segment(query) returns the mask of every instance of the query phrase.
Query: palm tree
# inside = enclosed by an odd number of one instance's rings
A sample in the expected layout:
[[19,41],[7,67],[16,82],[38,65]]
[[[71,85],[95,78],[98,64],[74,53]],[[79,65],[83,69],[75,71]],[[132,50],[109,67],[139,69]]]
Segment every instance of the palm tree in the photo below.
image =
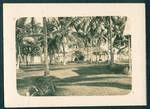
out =
[[108,42],[109,61],[108,61],[111,66],[114,62],[114,47],[113,49],[114,45],[114,41],[115,39],[119,34],[119,36],[123,34],[125,23],[126,19],[125,17],[113,16],[107,16],[103,17],[103,19],[104,25],[103,25],[105,29],[103,29],[107,31],[103,34]]
[[[101,55],[103,51],[102,52],[103,48],[102,50],[101,45],[106,43],[107,42],[106,31],[107,31],[105,27],[104,26],[104,18],[106,17],[101,16],[97,16],[93,18],[95,26],[94,35],[94,37],[96,41],[96,45],[94,46],[96,46],[96,50],[98,50],[94,53],[96,53],[96,62],[101,58]],[[99,59],[98,58],[97,54],[98,56],[99,54]]]
[[112,36],[112,30],[113,26],[112,25],[112,20],[110,15],[109,18],[109,37],[110,51],[110,66],[111,64],[111,67],[114,62],[114,58],[113,49]]
[[20,65],[21,54],[21,50],[23,37],[26,32],[25,23],[27,19],[26,17],[23,17],[19,19],[16,21],[16,50],[17,64],[17,69],[19,69]]
[[[114,47],[118,49],[118,52],[122,50],[126,45],[126,43],[127,39],[125,38],[123,34],[125,28],[126,20],[127,22],[127,17],[123,16],[124,17],[118,17],[120,16],[116,17],[112,16],[111,19],[113,27],[112,32],[113,36],[114,34],[114,39],[110,42],[112,42],[112,49]],[[112,64],[114,60],[113,60],[111,64]],[[114,58],[114,57],[115,56],[111,57]],[[114,54],[113,52],[112,54]]]
[[49,73],[49,69],[48,58],[48,51],[47,38],[47,30],[46,21],[46,17],[43,17],[43,33],[45,38],[43,39],[45,39],[44,42],[45,40],[44,47],[45,45],[44,50],[44,55],[45,67],[44,74],[46,77]]
[[48,39],[48,52],[50,60],[50,64],[52,64],[52,62],[55,56],[55,54],[59,52],[59,47],[60,49],[59,43],[56,41],[58,41],[57,36],[51,38],[50,36]]
[[48,34],[47,39],[48,49],[48,53],[50,61],[50,65],[51,64],[53,59],[54,59],[56,53],[59,53],[60,46],[59,41],[59,36],[56,35],[58,34],[55,34],[56,29],[57,25],[57,21],[56,23],[55,18],[48,18],[46,23],[47,31],[47,36]]
[[[97,17],[91,17],[83,18],[87,21],[85,22],[85,21],[81,22],[84,24],[85,23],[82,28],[83,31],[79,31],[78,34],[80,33],[80,35],[82,38],[86,38],[83,40],[85,41],[85,45],[87,45],[87,55],[88,53],[88,47],[90,47],[90,63],[92,63],[92,57],[93,53],[95,53],[96,57],[96,63],[98,59],[98,56],[97,56],[100,52],[100,48],[101,44],[106,42],[106,38],[104,34],[105,34],[104,21],[103,22],[104,17],[100,17],[96,16]],[[93,51],[93,47],[96,47],[96,52],[94,52]],[[79,32],[83,32],[82,34]]]
[[25,56],[26,60],[26,62],[25,60],[27,66],[29,63],[28,57],[30,56],[31,57],[38,56],[42,53],[40,52],[41,50],[40,43],[37,38],[33,36],[25,35],[22,40],[21,53],[21,54]]
[[67,47],[69,42],[71,42],[72,38],[73,38],[71,34],[70,33],[71,29],[72,19],[71,17],[60,17],[56,18],[57,17],[53,18],[55,23],[55,29],[52,33],[53,37],[57,38],[56,39],[57,44],[58,42],[58,47],[59,45],[61,49],[62,46],[63,58],[63,62],[64,66],[66,63],[66,59],[65,61],[66,55],[66,47]]
[[[91,33],[90,29],[91,27],[90,23],[91,19],[90,17],[79,17],[77,18],[76,19],[76,20],[74,24],[74,27],[76,31],[75,30],[72,34],[75,36],[76,36],[81,39],[82,42],[84,46],[87,50],[87,61],[89,61],[89,47],[91,47],[90,51],[92,48],[92,40],[91,42],[92,39],[90,31]],[[90,55],[90,59],[92,62],[91,56],[91,52]]]
[[22,50],[24,57],[25,55],[26,60],[26,64],[28,64],[28,60],[30,57],[30,61],[33,61],[34,57],[34,56],[39,55],[39,51],[41,55],[42,54],[41,43],[42,45],[41,40],[39,40],[43,35],[41,33],[42,28],[41,28],[40,24],[36,22],[34,17],[31,17],[33,18],[29,18],[31,19],[30,22],[25,24],[25,34],[23,36],[23,40],[22,44],[23,42]]

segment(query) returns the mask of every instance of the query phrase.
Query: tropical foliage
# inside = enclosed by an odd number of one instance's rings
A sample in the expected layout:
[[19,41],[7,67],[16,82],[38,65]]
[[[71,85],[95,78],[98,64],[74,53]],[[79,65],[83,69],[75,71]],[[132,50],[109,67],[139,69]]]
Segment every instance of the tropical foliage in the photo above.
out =
[[[29,61],[34,60],[32,59],[36,56],[40,56],[41,58],[41,63],[43,63],[44,58],[43,60],[44,49],[47,49],[48,53],[48,59],[50,64],[58,58],[58,56],[63,57],[62,62],[65,66],[68,60],[66,60],[68,54],[70,53],[70,56],[78,51],[82,52],[83,50],[86,51],[84,59],[84,61],[92,63],[94,62],[98,63],[101,58],[104,54],[107,58],[106,62],[107,61],[111,64],[115,63],[114,62],[114,55],[117,54],[121,53],[121,51],[129,46],[129,40],[132,38],[126,37],[125,38],[124,31],[127,19],[127,17],[123,16],[96,16],[94,17],[90,16],[88,17],[52,17],[46,18],[46,28],[36,21],[34,17],[30,18],[26,18],[26,17],[21,18],[16,21],[16,48],[17,66],[19,66],[21,62],[22,63],[26,62],[26,64],[29,64]],[[96,59],[97,60],[93,60],[93,55],[95,55]],[[45,37],[46,37],[47,43],[45,43]],[[43,29],[46,29],[46,36],[45,35],[45,30]],[[27,24],[27,19],[29,19],[29,21]],[[45,48],[45,44],[47,45],[47,48]],[[114,51],[116,50],[117,52]]]

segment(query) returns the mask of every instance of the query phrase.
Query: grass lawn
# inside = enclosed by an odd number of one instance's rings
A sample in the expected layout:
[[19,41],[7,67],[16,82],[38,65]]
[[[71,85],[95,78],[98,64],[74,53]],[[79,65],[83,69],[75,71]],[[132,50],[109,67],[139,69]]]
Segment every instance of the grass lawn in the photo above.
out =
[[[50,68],[50,76],[53,77],[53,80],[56,85],[56,91],[55,95],[58,96],[82,96],[107,95],[123,95],[128,94],[131,90],[131,77],[124,74],[123,75],[121,71],[118,72],[118,71],[115,72],[109,69],[107,65],[103,64],[98,65],[86,64],[69,64],[71,65],[59,66],[51,65]],[[22,95],[25,95],[29,88],[32,84],[32,81],[37,77],[43,76],[44,73],[43,68],[42,66],[34,66],[30,67],[25,67],[20,70],[17,71],[17,85],[18,93]]]

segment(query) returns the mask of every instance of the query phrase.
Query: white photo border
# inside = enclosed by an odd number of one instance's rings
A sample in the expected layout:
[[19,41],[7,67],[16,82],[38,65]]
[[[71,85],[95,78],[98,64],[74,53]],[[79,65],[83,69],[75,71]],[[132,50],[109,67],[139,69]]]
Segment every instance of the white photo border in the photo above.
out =
[[[146,31],[145,26],[146,28],[145,19],[145,3],[131,3],[133,4],[126,3],[118,4],[120,3],[104,4],[99,3],[93,4],[95,3],[81,4],[77,3],[71,4],[32,4],[10,4],[4,3],[3,8],[4,12],[3,13],[4,25],[3,23],[4,33],[4,72],[4,99],[5,107],[56,107],[79,106],[123,106],[146,105]],[[15,24],[17,19],[21,17],[43,17],[47,17],[70,16],[127,16],[131,21],[132,48],[132,90],[128,95],[114,96],[56,96],[36,97],[32,97],[22,96],[17,93],[16,82],[16,63],[15,40]]]

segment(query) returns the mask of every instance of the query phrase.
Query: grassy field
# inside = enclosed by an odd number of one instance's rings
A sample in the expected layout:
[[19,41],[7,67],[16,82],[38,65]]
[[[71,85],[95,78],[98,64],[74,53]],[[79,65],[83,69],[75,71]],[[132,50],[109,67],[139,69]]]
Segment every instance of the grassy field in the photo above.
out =
[[[51,65],[50,67],[49,78],[53,80],[56,86],[56,91],[55,96],[82,96],[107,95],[123,95],[128,94],[131,90],[131,76],[126,75],[120,70],[110,70],[108,66],[109,65],[103,64],[98,65],[90,64],[68,64],[70,65],[61,66]],[[18,93],[21,95],[25,95],[29,88],[32,84],[34,79],[38,77],[42,77],[44,75],[44,71],[43,70],[44,66],[38,65],[32,66],[34,65],[26,67],[27,66],[22,66],[20,70],[17,70],[17,85]]]

